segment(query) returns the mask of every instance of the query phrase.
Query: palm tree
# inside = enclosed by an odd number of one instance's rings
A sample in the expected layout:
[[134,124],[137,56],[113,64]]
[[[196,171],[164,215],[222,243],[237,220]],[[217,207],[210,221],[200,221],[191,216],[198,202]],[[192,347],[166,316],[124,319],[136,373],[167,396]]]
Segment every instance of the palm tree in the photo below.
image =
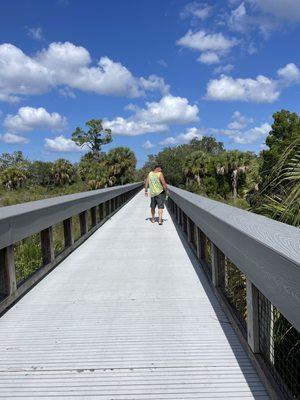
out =
[[53,181],[55,185],[62,186],[66,184],[70,184],[74,182],[75,175],[75,171],[74,167],[71,162],[65,159],[62,158],[57,160],[53,163],[51,170],[52,176]]
[[133,176],[136,164],[136,158],[133,152],[127,147],[118,147],[109,151],[107,155],[106,161],[108,166],[109,176],[115,177],[115,184],[123,184],[131,180]]
[[262,189],[260,194],[263,194],[264,203],[254,211],[269,216],[273,218],[296,226],[300,226],[300,137],[293,141],[293,142],[282,155],[277,163],[273,168],[270,174],[270,178],[268,182]]
[[20,165],[21,166],[17,165],[3,169],[1,172],[0,178],[2,185],[3,185],[9,190],[19,189],[21,187],[28,177],[28,173],[27,170]]
[[188,184],[192,179],[197,182],[198,186],[201,186],[202,180],[205,176],[207,171],[207,167],[206,166],[209,161],[209,158],[207,154],[200,150],[191,153],[186,159],[184,165],[184,171]]

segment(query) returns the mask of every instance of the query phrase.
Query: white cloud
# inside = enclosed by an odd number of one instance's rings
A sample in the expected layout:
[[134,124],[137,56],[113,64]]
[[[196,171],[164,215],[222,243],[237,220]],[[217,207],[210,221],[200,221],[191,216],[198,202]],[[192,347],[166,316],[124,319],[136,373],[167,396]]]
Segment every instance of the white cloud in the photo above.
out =
[[76,96],[74,92],[67,86],[66,87],[60,88],[58,91],[60,95],[66,98],[74,98],[72,99],[76,98]]
[[239,130],[245,128],[248,124],[253,122],[253,120],[252,118],[248,118],[242,115],[239,111],[235,111],[233,115],[232,116],[232,122],[228,124],[228,129],[233,130]]
[[160,101],[156,102],[147,102],[145,108],[138,108],[134,106],[126,107],[134,112],[133,115],[128,118],[118,117],[112,120],[108,120],[104,121],[104,127],[112,129],[112,133],[123,135],[133,136],[147,133],[168,131],[170,125],[183,125],[195,122],[198,120],[198,115],[199,111],[197,105],[190,105],[186,98],[172,96],[171,93],[162,97]]
[[189,128],[183,133],[179,134],[174,137],[175,136],[168,137],[162,141],[161,140],[160,145],[167,146],[175,145],[180,144],[185,144],[189,143],[194,139],[200,139],[203,137],[201,132],[200,131],[200,130],[195,127],[191,127],[193,128]]
[[188,18],[193,17],[197,19],[203,20],[207,18],[210,14],[212,9],[212,7],[205,3],[206,4],[200,4],[196,2],[191,2],[193,3],[188,3],[184,8],[180,14],[181,18]]
[[92,60],[88,50],[81,46],[77,46],[69,42],[61,43],[50,43],[48,48],[44,49],[32,57],[27,56],[18,48],[11,44],[0,44],[0,100],[14,102],[19,101],[19,96],[45,93],[54,87],[62,86],[85,91],[89,91],[104,95],[116,95],[130,97],[136,97],[144,95],[146,90],[159,90],[163,93],[167,93],[168,87],[162,78],[152,75],[148,78],[134,77],[128,69],[120,63],[114,61],[107,57],[101,57],[96,66],[91,65]]
[[153,148],[154,146],[154,145],[150,140],[146,140],[143,144],[142,146],[143,148],[148,150],[149,149]]
[[258,75],[255,79],[249,78],[244,79],[240,78],[236,79],[226,75],[221,75],[221,77],[217,79],[213,79],[208,82],[207,87],[206,98],[209,99],[224,101],[234,100],[245,101],[251,101],[259,103],[270,103],[278,99],[283,88],[295,84],[300,83],[300,70],[295,64],[291,63],[277,71],[279,79],[271,79],[263,75]]
[[209,99],[224,101],[232,100],[262,102],[270,103],[278,99],[280,92],[276,81],[270,79],[262,75],[257,76],[256,79],[235,79],[231,77],[223,75],[218,79],[208,81],[206,97]]
[[231,29],[236,31],[243,32],[247,30],[248,24],[247,14],[244,2],[242,2],[236,9],[232,10],[231,14],[228,21],[228,24]]
[[177,44],[186,47],[204,52],[205,51],[227,51],[237,44],[237,39],[228,39],[221,33],[208,34],[203,30],[198,31],[193,33],[190,29],[185,35],[177,41]]
[[300,80],[300,71],[298,67],[293,63],[289,63],[284,67],[278,70],[277,72],[278,76],[284,80],[289,83],[296,82]]
[[234,143],[243,144],[252,144],[258,142],[263,142],[268,134],[271,130],[272,129],[270,125],[267,123],[265,123],[257,127],[252,128],[246,131],[224,130],[222,132],[223,134],[228,136],[232,139]]
[[42,40],[43,40],[43,35],[42,28],[40,27],[35,28],[33,27],[26,27],[27,35],[32,38],[39,41]]
[[230,51],[232,47],[236,46],[238,43],[237,39],[233,38],[231,39],[227,38],[221,33],[216,33],[210,34],[202,30],[197,31],[193,33],[190,29],[185,35],[176,42],[176,44],[195,50],[197,50],[201,52],[200,56],[198,60],[203,63],[208,64],[218,63],[220,61],[220,57],[225,55]]
[[150,123],[159,124],[188,124],[194,122],[198,120],[198,113],[199,111],[197,105],[190,105],[186,98],[171,96],[173,95],[164,95],[159,102],[146,102],[146,108],[140,109],[136,112],[136,118],[141,121],[146,121]]
[[157,61],[159,65],[160,65],[166,68],[168,66],[167,62],[163,59],[161,59]]
[[220,62],[220,59],[217,53],[213,52],[203,52],[198,59],[201,63],[210,65],[212,64],[216,64]]
[[248,0],[249,3],[251,3],[264,12],[272,15],[280,19],[284,19],[294,21],[300,21],[300,7],[299,0]]
[[168,129],[166,125],[162,124],[150,123],[146,121],[136,120],[130,119],[126,119],[122,117],[118,117],[110,121],[105,119],[104,123],[104,127],[112,130],[113,134],[125,135],[130,136],[135,136],[147,133],[158,132],[166,131]]
[[42,130],[61,131],[65,128],[67,123],[66,118],[62,116],[56,112],[50,113],[42,107],[38,108],[26,107],[21,107],[16,115],[8,115],[5,119],[3,124],[5,128],[11,132],[22,132],[34,130]]
[[234,65],[230,64],[226,64],[228,65],[223,65],[215,68],[213,72],[216,74],[220,74],[225,73],[223,74],[229,73],[234,69]]
[[22,136],[11,133],[6,133],[2,135],[0,135],[0,140],[8,144],[25,144],[29,142],[30,141],[26,138]]
[[47,138],[45,140],[45,146],[46,150],[48,150],[52,152],[80,152],[85,151],[85,148],[79,147],[81,146],[76,145],[74,141],[62,135],[58,136],[53,139]]

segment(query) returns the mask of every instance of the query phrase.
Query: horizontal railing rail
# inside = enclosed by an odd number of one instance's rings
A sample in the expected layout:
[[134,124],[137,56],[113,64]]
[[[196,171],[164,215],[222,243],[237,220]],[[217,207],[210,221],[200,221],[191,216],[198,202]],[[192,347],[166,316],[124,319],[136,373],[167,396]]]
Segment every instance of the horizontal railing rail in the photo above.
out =
[[216,201],[170,186],[170,199],[168,207],[185,234],[189,243],[196,254],[217,295],[220,295],[242,335],[245,335],[248,346],[252,354],[261,354],[267,368],[286,398],[296,399],[300,398],[300,258],[300,230],[295,227]]
[[[19,298],[85,240],[140,189],[143,183],[139,182],[131,184],[52,198],[0,208],[0,313],[4,312],[9,306]],[[58,234],[58,250],[55,246],[55,237],[56,227]]]

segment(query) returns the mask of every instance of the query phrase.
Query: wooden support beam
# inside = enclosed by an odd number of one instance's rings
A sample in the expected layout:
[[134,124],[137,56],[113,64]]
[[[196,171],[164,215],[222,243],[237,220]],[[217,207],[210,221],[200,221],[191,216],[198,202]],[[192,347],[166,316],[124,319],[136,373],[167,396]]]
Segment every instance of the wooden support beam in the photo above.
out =
[[199,228],[197,226],[196,229],[196,238],[195,236],[196,248],[197,257],[200,261],[201,257],[202,259],[201,254],[201,235],[200,237],[201,232]]
[[186,225],[187,233],[187,238],[189,243],[193,242],[192,241],[192,235],[191,231],[193,224],[189,217],[187,215],[186,217],[186,221],[187,227]]
[[0,296],[9,296],[13,294],[17,289],[16,274],[14,260],[14,245],[9,246],[0,250]]
[[55,256],[54,250],[53,235],[53,231],[52,226],[48,228],[47,228],[42,231],[41,232],[41,245],[42,255],[43,265],[46,265],[50,263],[54,260]]
[[247,301],[247,340],[250,347],[253,353],[259,353],[259,307],[258,290],[247,277],[246,281]]
[[88,231],[88,226],[87,211],[84,211],[79,214],[80,226],[81,236],[85,235]]
[[92,227],[95,227],[97,224],[97,207],[95,206],[96,207],[92,207],[90,210],[91,215]]
[[201,259],[205,260],[209,259],[208,258],[207,239],[205,235],[202,231],[200,231],[200,235],[201,253]]
[[74,243],[74,239],[72,222],[72,218],[69,218],[63,221],[64,233],[65,248],[72,246]]
[[219,250],[215,244],[211,242],[212,265],[212,282],[215,287],[216,287],[220,286],[221,282],[222,276],[224,276],[225,264],[225,256],[220,249]]

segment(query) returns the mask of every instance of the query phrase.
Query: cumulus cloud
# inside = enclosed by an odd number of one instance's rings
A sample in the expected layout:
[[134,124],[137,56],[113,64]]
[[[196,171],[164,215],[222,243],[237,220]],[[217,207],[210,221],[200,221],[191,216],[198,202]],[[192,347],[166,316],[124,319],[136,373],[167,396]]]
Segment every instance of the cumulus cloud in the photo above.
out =
[[21,107],[16,115],[7,115],[5,119],[3,124],[6,129],[10,132],[23,132],[36,130],[40,130],[61,131],[66,127],[67,123],[66,118],[61,116],[60,114],[56,112],[50,113],[42,107],[38,108],[26,107]]
[[61,135],[59,136],[58,136],[53,139],[49,138],[45,138],[45,149],[52,152],[82,152],[87,150],[77,145],[70,139],[62,135]]
[[153,143],[149,140],[147,140],[143,143],[142,147],[145,149],[147,149],[147,150],[152,148],[155,147]]
[[220,59],[217,53],[213,52],[203,52],[198,59],[201,63],[210,65],[212,64],[216,64],[220,62]]
[[201,62],[207,63],[207,59],[211,61],[209,63],[214,63],[219,62],[219,57],[226,54],[231,48],[238,44],[237,39],[233,38],[231,39],[227,38],[221,33],[216,33],[210,34],[202,30],[197,31],[193,33],[190,29],[183,37],[179,39],[176,43],[181,46],[200,51],[201,53],[199,60]]
[[227,65],[222,65],[215,68],[213,72],[216,74],[220,74],[225,73],[223,74],[229,73],[234,69],[234,65],[232,64],[225,64]]
[[131,119],[126,119],[122,117],[118,117],[110,121],[108,120],[104,121],[104,127],[111,129],[114,134],[124,135],[129,136],[135,136],[147,133],[158,132],[162,132],[168,129],[166,125],[162,124],[150,123],[146,121],[137,120]]
[[200,139],[203,137],[201,132],[198,128],[194,127],[193,127],[186,129],[186,131],[175,136],[171,136],[166,138],[162,141],[159,143],[164,146],[168,146],[180,144],[185,144],[189,143],[194,139]]
[[29,142],[30,141],[26,138],[22,136],[11,133],[6,133],[2,135],[0,135],[0,140],[8,144],[25,144]]
[[232,122],[228,124],[228,129],[233,130],[239,130],[245,128],[248,124],[253,122],[253,120],[252,118],[248,118],[242,115],[239,111],[235,111],[233,115],[232,116]]
[[112,120],[108,120],[104,121],[104,127],[112,129],[113,133],[123,135],[129,135],[133,136],[153,132],[161,132],[169,130],[169,125],[182,125],[192,123],[198,120],[198,107],[195,105],[190,105],[186,98],[172,96],[171,94],[163,96],[158,102],[147,102],[145,108],[130,107],[130,109],[134,111],[133,115],[128,118],[118,117]]
[[284,67],[278,70],[277,73],[280,78],[289,83],[296,82],[300,80],[300,71],[298,67],[293,63],[289,63]]
[[244,79],[240,78],[236,79],[226,75],[221,75],[221,77],[217,79],[213,79],[208,82],[207,87],[206,98],[209,99],[224,101],[234,100],[245,101],[251,101],[259,103],[271,103],[278,99],[283,88],[295,83],[296,84],[300,82],[300,71],[296,65],[291,63],[277,71],[278,79],[271,79],[263,75],[258,75],[255,79],[249,78]]
[[252,128],[245,131],[233,130],[223,130],[222,133],[230,137],[234,143],[241,144],[251,144],[255,143],[259,141],[261,142],[265,140],[266,137],[271,130],[271,125],[267,123],[263,123],[262,125],[255,127]]
[[62,43],[58,42],[50,44],[48,48],[44,49],[32,57],[26,55],[22,50],[11,44],[0,44],[0,100],[14,102],[19,101],[19,96],[45,93],[54,87],[61,86],[84,91],[89,91],[103,95],[114,95],[130,97],[136,97],[144,95],[147,90],[159,90],[163,93],[168,93],[168,87],[162,78],[152,75],[148,78],[140,77],[134,77],[128,69],[120,63],[114,61],[107,57],[101,57],[96,65],[91,65],[92,61],[88,50],[81,46],[77,46],[69,42]]

